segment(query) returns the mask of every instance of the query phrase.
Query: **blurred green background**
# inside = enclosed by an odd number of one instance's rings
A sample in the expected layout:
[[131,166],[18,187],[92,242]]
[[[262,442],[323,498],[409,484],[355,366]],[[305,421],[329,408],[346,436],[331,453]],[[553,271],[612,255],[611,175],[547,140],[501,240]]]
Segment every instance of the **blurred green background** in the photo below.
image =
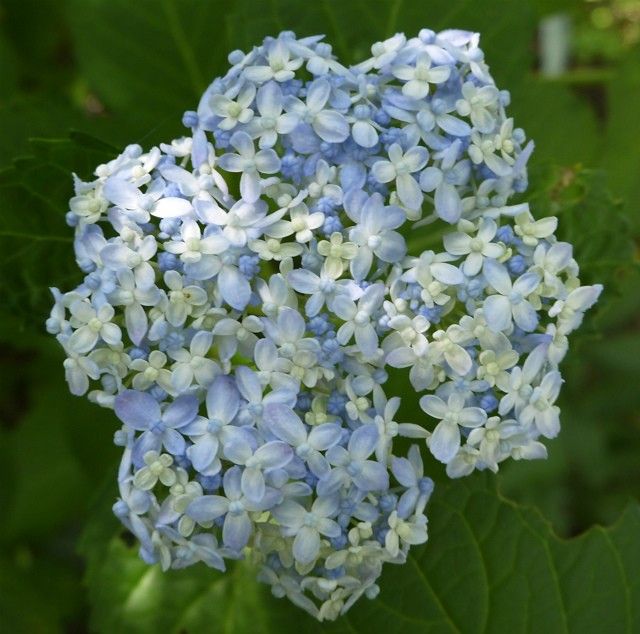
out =
[[[47,286],[69,287],[75,280],[70,231],[64,224],[65,203],[72,193],[71,172],[87,177],[94,166],[131,141],[149,145],[181,135],[180,114],[195,107],[199,95],[213,77],[224,71],[229,50],[246,49],[266,35],[290,28],[300,35],[324,32],[343,61],[352,62],[366,56],[371,43],[401,30],[413,35],[420,27],[480,30],[483,48],[499,87],[512,91],[511,115],[537,144],[530,166],[533,213],[559,215],[561,238],[573,242],[585,283],[603,282],[606,289],[596,309],[589,314],[563,367],[566,383],[561,397],[563,433],[551,444],[548,462],[509,464],[495,480],[505,497],[538,507],[560,536],[575,536],[593,525],[614,523],[629,500],[640,497],[640,197],[637,192],[640,170],[640,0],[482,0],[347,0],[314,2],[238,0],[0,0],[0,314],[0,632],[139,631],[105,623],[101,592],[113,577],[86,576],[86,560],[102,563],[115,553],[104,544],[119,529],[110,514],[118,452],[110,443],[116,426],[113,415],[67,393],[63,378],[62,351],[43,332],[50,301]],[[126,558],[111,563],[111,575],[128,574],[138,563]],[[225,631],[241,631],[232,624]]]

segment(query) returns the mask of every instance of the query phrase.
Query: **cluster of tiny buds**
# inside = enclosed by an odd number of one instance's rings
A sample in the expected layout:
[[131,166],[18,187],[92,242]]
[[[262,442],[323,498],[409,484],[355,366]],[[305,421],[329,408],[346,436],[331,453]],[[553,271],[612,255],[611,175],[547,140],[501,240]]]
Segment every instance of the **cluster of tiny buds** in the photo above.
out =
[[[209,85],[196,110],[183,115],[190,134],[145,152],[134,144],[112,161],[98,167],[91,183],[76,179],[67,219],[75,231],[75,255],[85,279],[73,292],[53,290],[55,303],[46,326],[67,352],[64,366],[70,390],[114,411],[123,424],[114,441],[123,448],[115,513],[139,541],[143,559],[178,569],[200,561],[224,571],[225,560],[248,557],[258,566],[260,579],[320,620],[337,618],[361,596],[375,597],[383,562],[404,563],[410,547],[427,541],[426,506],[434,485],[424,473],[421,450],[429,450],[453,479],[480,469],[496,471],[503,460],[545,458],[543,439],[559,433],[560,362],[567,352],[567,338],[599,296],[601,286],[581,286],[571,245],[555,239],[556,217],[534,219],[526,202],[510,203],[527,188],[526,164],[534,146],[506,114],[510,94],[495,87],[474,33],[451,30],[437,33],[424,29],[413,39],[400,34],[372,46],[370,58],[349,68],[340,63],[320,36],[299,39],[287,31],[246,53],[232,52],[229,72]],[[400,396],[389,393],[390,375],[406,372],[424,414],[412,422],[396,422]],[[408,453],[400,455],[396,438],[412,438]]]

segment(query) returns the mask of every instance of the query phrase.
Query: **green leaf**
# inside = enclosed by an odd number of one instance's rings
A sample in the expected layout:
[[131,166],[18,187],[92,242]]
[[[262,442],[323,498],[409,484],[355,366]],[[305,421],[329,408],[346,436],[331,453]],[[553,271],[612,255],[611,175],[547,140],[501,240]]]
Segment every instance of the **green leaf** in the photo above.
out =
[[514,117],[515,124],[525,130],[527,137],[535,142],[535,150],[528,165],[532,166],[549,163],[556,165],[564,165],[582,162],[588,165],[594,165],[599,147],[599,124],[587,101],[581,99],[565,85],[539,77],[521,68],[521,81],[505,85],[513,95],[508,114]]
[[[379,0],[373,4],[364,1],[344,2],[337,0],[325,0],[305,6],[294,0],[275,0],[268,3],[268,10],[255,14],[254,3],[248,1],[234,2],[234,9],[227,14],[228,30],[235,35],[232,46],[248,50],[267,35],[273,35],[284,29],[294,28],[298,37],[323,33],[343,63],[356,63],[369,56],[371,45],[376,41],[387,38],[397,32],[405,32],[408,37],[415,36],[421,28],[440,30],[451,28],[468,29],[481,32],[481,44],[498,83],[508,85],[514,80],[518,81],[523,71],[531,65],[532,57],[528,43],[535,27],[532,10],[528,2],[515,5],[508,0],[497,0],[488,4],[480,12],[473,0],[464,0],[454,3],[447,0],[432,0],[426,7],[423,3],[398,0]],[[358,29],[345,28],[345,24],[356,24]],[[508,56],[503,55],[506,50],[510,51]]]
[[4,631],[34,634],[62,634],[73,630],[66,626],[70,625],[74,615],[82,606],[82,595],[79,580],[80,570],[79,561],[73,561],[74,566],[69,566],[73,554],[62,548],[59,542],[40,544],[35,548],[23,544],[12,547],[9,553],[0,555],[0,605],[1,623]]
[[50,286],[68,287],[80,280],[81,275],[74,261],[73,242],[73,230],[66,225],[65,220],[69,198],[73,195],[72,172],[89,179],[96,165],[114,156],[115,150],[95,140],[88,142],[86,135],[77,135],[67,139],[36,139],[31,142],[32,156],[16,159],[11,167],[0,170],[0,291],[3,297],[2,312],[23,317],[24,323],[41,331],[51,304]]
[[[342,62],[353,63],[369,56],[371,43],[401,31],[413,36],[422,27],[434,29],[461,28],[481,32],[481,44],[498,85],[513,92],[510,112],[538,146],[531,164],[550,162],[560,165],[582,161],[592,165],[597,159],[600,137],[596,116],[586,100],[563,83],[544,80],[533,73],[534,59],[531,43],[536,38],[536,2],[513,3],[509,0],[494,0],[479,11],[473,0],[431,0],[427,11],[422,3],[399,0],[380,0],[376,2],[328,0],[304,4],[296,0],[272,0],[263,3],[260,12],[252,0],[237,0],[231,5],[216,1],[180,0],[140,0],[133,5],[125,0],[70,0],[69,15],[78,62],[87,83],[118,119],[127,119],[127,130],[138,124],[136,139],[146,144],[182,133],[179,120],[183,110],[195,108],[202,91],[215,76],[223,75],[228,67],[226,56],[233,49],[249,50],[265,37],[293,27],[299,37],[323,33]],[[357,22],[358,29],[343,28]]]
[[[112,478],[118,452],[111,442],[118,423],[111,412],[100,408],[86,400],[71,395],[65,382],[62,364],[64,353],[53,338],[31,337],[26,345],[17,345],[17,337],[13,333],[10,340],[3,336],[0,342],[0,370],[7,388],[0,401],[0,452],[4,457],[2,467],[3,482],[11,482],[10,486],[4,487],[0,496],[4,511],[0,520],[0,540],[7,542],[18,540],[37,539],[41,536],[69,525],[85,512],[96,481],[107,471]],[[15,373],[16,366],[24,368],[22,372]]]
[[[524,70],[532,65],[529,43],[535,27],[532,10],[527,3],[517,6],[508,0],[496,0],[479,13],[472,0],[463,0],[452,7],[448,0],[433,0],[426,11],[421,3],[398,0],[379,0],[374,4],[360,0],[348,3],[332,0],[304,4],[293,0],[275,0],[263,3],[261,10],[256,11],[256,3],[250,0],[238,0],[232,4],[218,0],[204,2],[197,0],[139,0],[133,4],[125,0],[68,0],[68,14],[79,68],[88,86],[117,118],[126,120],[127,129],[138,129],[137,140],[148,144],[181,134],[180,118],[184,110],[195,108],[202,92],[214,77],[226,73],[228,52],[238,48],[249,50],[267,35],[274,35],[282,30],[294,28],[299,36],[324,33],[339,57],[349,64],[369,55],[371,43],[401,30],[413,36],[420,28],[468,28],[482,32],[482,44],[499,84],[508,86],[522,79]],[[343,26],[357,22],[359,29],[348,29]]]
[[82,550],[88,564],[86,581],[93,607],[92,624],[97,631],[242,633],[287,631],[396,633],[503,632],[634,632],[640,627],[640,579],[636,573],[640,563],[640,506],[631,504],[616,524],[608,529],[597,527],[574,539],[560,540],[537,511],[520,507],[498,495],[493,478],[479,476],[439,486],[429,506],[430,540],[425,546],[413,549],[406,566],[385,566],[379,597],[372,601],[362,599],[346,616],[331,624],[320,625],[284,600],[277,600],[253,580],[253,572],[245,562],[237,563],[224,575],[201,567],[165,573],[140,561],[112,518],[97,514],[84,535]]
[[16,89],[17,79],[17,75],[15,67],[16,56],[10,44],[2,32],[0,32],[0,106]]
[[559,219],[558,238],[572,244],[581,269],[581,278],[586,283],[603,282],[611,291],[616,286],[622,271],[635,268],[634,255],[634,245],[631,235],[629,217],[624,211],[620,200],[613,196],[608,185],[607,172],[585,168],[580,165],[559,168],[547,165],[531,172],[536,186],[529,196],[534,214],[541,216],[556,215]]
[[610,187],[623,198],[628,210],[628,216],[632,220],[636,236],[640,231],[640,218],[637,187],[637,175],[640,171],[640,148],[638,141],[640,134],[640,122],[637,111],[637,106],[640,101],[640,47],[627,54],[607,87],[607,102],[610,110],[606,132],[604,151],[602,157],[602,166],[607,169]]
[[68,0],[68,13],[79,69],[89,87],[114,115],[126,124],[127,129],[138,131],[128,142],[154,143],[172,138],[184,132],[180,122],[183,110],[195,108],[201,94],[216,74],[222,72],[230,49],[224,24],[229,5],[221,0],[203,2],[196,0],[140,0],[133,3],[123,0]]

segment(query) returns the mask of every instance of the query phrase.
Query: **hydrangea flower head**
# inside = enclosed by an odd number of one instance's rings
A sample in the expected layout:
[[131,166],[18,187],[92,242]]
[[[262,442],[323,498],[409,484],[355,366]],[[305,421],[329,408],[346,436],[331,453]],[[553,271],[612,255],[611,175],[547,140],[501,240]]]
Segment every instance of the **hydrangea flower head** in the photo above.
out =
[[[526,164],[534,146],[506,114],[509,95],[495,86],[473,32],[423,30],[413,39],[400,34],[372,46],[370,58],[347,69],[320,36],[299,39],[287,31],[248,52],[233,51],[226,76],[213,80],[195,111],[184,113],[189,134],[146,151],[134,144],[112,161],[97,168],[93,182],[77,180],[67,219],[75,231],[75,254],[85,280],[72,292],[54,290],[55,304],[46,326],[66,350],[65,371],[71,391],[112,410],[123,425],[114,438],[123,449],[116,514],[139,541],[144,560],[179,569],[200,561],[222,571],[228,560],[250,557],[277,597],[285,596],[320,620],[336,618],[362,596],[375,597],[383,563],[404,563],[410,548],[427,540],[426,507],[434,485],[424,473],[421,451],[429,450],[453,478],[480,469],[496,471],[503,460],[545,457],[543,440],[559,433],[559,364],[567,351],[567,337],[598,298],[601,286],[581,286],[571,246],[555,239],[556,218],[535,219],[526,203],[511,200],[527,188]],[[394,369],[403,369],[424,413],[413,421],[396,421],[401,396],[384,387]],[[408,454],[398,450],[398,437],[412,438]]]

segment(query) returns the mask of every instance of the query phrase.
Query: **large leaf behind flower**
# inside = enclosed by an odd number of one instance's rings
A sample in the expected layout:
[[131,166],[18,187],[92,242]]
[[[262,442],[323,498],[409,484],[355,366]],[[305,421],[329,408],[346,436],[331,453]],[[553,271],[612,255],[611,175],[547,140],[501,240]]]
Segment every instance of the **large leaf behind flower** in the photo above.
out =
[[139,122],[138,142],[157,143],[164,135],[185,133],[179,124],[182,111],[195,108],[201,93],[214,77],[227,72],[227,54],[234,49],[250,50],[268,35],[275,35],[283,30],[294,30],[299,37],[323,33],[342,62],[353,64],[369,56],[371,44],[401,31],[412,37],[422,28],[437,30],[457,28],[481,32],[481,45],[499,87],[511,90],[514,98],[510,111],[520,125],[538,142],[537,159],[560,163],[593,159],[598,141],[595,117],[587,105],[561,84],[545,82],[532,73],[537,23],[534,3],[528,1],[496,0],[484,3],[480,11],[475,0],[432,0],[428,2],[403,0],[319,0],[313,3],[296,0],[179,0],[136,0],[68,0],[70,22],[79,66],[88,85],[115,115],[126,113],[127,124]]
[[[327,0],[307,5],[293,0],[271,0],[256,12],[256,3],[251,1],[149,0],[68,0],[68,16],[77,64],[89,92],[96,95],[107,110],[95,126],[114,146],[124,144],[123,131],[137,130],[130,139],[146,146],[185,133],[179,120],[184,110],[196,107],[200,93],[215,76],[226,73],[228,52],[236,48],[248,50],[265,36],[293,26],[299,35],[324,33],[339,57],[347,64],[367,57],[372,42],[402,30],[412,36],[423,26],[438,29],[460,27],[482,32],[482,46],[499,85],[515,92],[512,108],[517,123],[539,140],[536,161],[552,158],[557,162],[587,157],[593,152],[594,121],[587,107],[569,94],[564,86],[544,85],[529,72],[533,62],[531,42],[535,36],[534,12],[530,4],[496,0],[480,12],[471,0],[463,0],[452,5],[448,0],[438,0],[428,3],[381,0],[374,3]],[[40,324],[50,302],[46,286],[57,285],[68,288],[80,278],[74,271],[71,244],[72,232],[63,224],[68,198],[72,195],[71,171],[88,177],[96,163],[106,160],[117,149],[92,143],[64,140],[37,140],[28,157],[19,159],[0,174],[0,268],[8,272],[2,278],[7,290],[4,310],[24,315],[33,326]],[[359,29],[347,28],[357,22]]]
[[75,173],[89,179],[96,165],[112,157],[115,150],[108,145],[86,136],[77,134],[67,139],[36,139],[31,142],[32,155],[15,159],[12,165],[0,171],[0,293],[2,297],[1,312],[22,320],[22,324],[41,332],[52,298],[48,288],[57,285],[66,290],[81,281],[82,277],[74,261],[73,230],[64,223],[69,199],[73,194],[71,174]]
[[611,528],[596,527],[572,540],[560,540],[537,511],[515,505],[497,494],[493,477],[479,475],[438,486],[428,509],[431,536],[427,545],[414,548],[405,566],[386,565],[378,598],[373,601],[363,599],[336,623],[321,625],[284,600],[276,600],[254,580],[255,571],[244,562],[233,565],[225,575],[199,565],[187,570],[163,573],[158,566],[149,566],[142,562],[111,516],[97,513],[85,533],[81,550],[88,560],[87,583],[93,611],[92,622],[95,631],[251,634],[289,631],[384,634],[506,632],[513,634],[528,632],[632,633],[640,629],[640,544],[636,538],[640,529],[640,507],[633,503]]

